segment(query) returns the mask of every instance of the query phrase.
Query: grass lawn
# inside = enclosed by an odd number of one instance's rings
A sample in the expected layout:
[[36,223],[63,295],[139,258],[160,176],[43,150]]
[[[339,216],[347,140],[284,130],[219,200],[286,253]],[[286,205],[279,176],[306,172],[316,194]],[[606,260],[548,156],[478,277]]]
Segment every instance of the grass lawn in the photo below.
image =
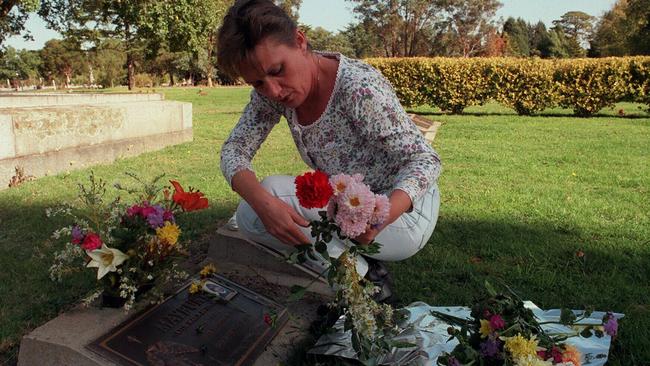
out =
[[[634,104],[623,103],[590,119],[574,118],[568,110],[550,110],[539,116],[521,117],[497,104],[468,108],[463,116],[444,115],[428,107],[413,110],[443,123],[433,144],[443,159],[444,170],[440,180],[442,200],[439,222],[429,244],[418,255],[392,266],[399,296],[406,302],[419,300],[438,305],[467,305],[482,289],[484,280],[507,283],[523,297],[544,308],[593,306],[600,310],[613,310],[626,313],[610,359],[610,365],[650,365],[650,117]],[[46,208],[75,198],[77,183],[88,177],[88,169],[27,182],[16,189],[0,190],[0,362],[14,364],[21,336],[61,312],[89,290],[93,281],[92,270],[61,284],[50,281],[48,274],[54,248],[45,244],[52,231],[63,224],[44,217]],[[109,182],[124,181],[123,171],[132,171],[149,178],[163,172],[185,184],[200,188],[211,201],[211,209],[184,216],[185,233],[197,241],[210,234],[234,211],[237,199],[219,172],[219,150],[247,100],[248,88],[225,88],[203,89],[208,95],[198,95],[198,89],[162,89],[168,99],[192,102],[194,110],[194,141],[93,168],[96,174]],[[254,162],[259,176],[300,173],[306,169],[295,150],[286,125],[281,123],[272,133]],[[578,250],[585,252],[584,263],[575,256]],[[625,118],[618,115],[618,109],[625,109]]]

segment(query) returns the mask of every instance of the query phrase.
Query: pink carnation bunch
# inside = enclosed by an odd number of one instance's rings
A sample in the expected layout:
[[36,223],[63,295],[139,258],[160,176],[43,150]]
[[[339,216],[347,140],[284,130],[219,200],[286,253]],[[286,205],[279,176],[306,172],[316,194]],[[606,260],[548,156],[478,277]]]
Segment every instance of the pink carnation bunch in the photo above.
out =
[[390,206],[388,198],[384,195],[380,195],[374,194],[368,186],[363,183],[363,176],[359,174],[349,175],[341,174],[330,177],[330,183],[334,193],[330,200],[327,209],[328,218],[335,221],[344,235],[354,238],[364,233],[369,225],[380,225],[387,219]]

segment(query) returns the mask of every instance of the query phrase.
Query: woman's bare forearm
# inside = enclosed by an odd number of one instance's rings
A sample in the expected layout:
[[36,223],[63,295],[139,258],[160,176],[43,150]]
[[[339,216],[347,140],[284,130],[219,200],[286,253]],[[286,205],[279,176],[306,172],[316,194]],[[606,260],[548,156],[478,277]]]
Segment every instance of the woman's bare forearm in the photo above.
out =
[[231,182],[233,190],[239,194],[257,213],[259,209],[263,209],[272,197],[272,195],[264,189],[258,180],[254,172],[246,169],[238,172],[234,175]]

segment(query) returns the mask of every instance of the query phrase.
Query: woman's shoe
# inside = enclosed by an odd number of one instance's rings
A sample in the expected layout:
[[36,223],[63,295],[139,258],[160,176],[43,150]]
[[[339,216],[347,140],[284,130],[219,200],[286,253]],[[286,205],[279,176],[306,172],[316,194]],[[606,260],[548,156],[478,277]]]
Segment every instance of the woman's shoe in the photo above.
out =
[[393,305],[397,302],[397,298],[393,294],[393,280],[387,268],[383,262],[370,258],[366,257],[369,267],[368,271],[366,274],[365,278],[374,284],[380,290],[372,296],[373,300],[379,303],[384,303]]

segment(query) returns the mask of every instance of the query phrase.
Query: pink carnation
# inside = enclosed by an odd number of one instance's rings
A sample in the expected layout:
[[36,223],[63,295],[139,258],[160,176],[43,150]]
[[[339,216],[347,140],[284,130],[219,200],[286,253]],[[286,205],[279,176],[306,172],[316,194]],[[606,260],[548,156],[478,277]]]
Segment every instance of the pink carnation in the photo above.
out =
[[359,174],[348,175],[346,174],[336,174],[338,175],[331,176],[329,181],[332,188],[334,192],[334,195],[338,195],[343,193],[351,184],[356,183],[362,183],[364,178],[363,175]]
[[365,232],[374,210],[375,204],[375,196],[365,184],[358,182],[352,182],[343,193],[337,197],[338,209],[336,216],[336,222],[341,228],[344,235],[351,237],[355,237]]
[[497,314],[493,315],[492,315],[489,321],[490,322],[490,326],[493,331],[496,330],[501,329],[505,327],[505,322],[501,316]]
[[156,213],[156,208],[151,206],[150,207],[148,203],[144,203],[146,204],[141,208],[140,215],[145,218],[149,217],[151,215]]
[[135,215],[140,215],[142,211],[142,207],[138,205],[133,205],[127,209],[127,215],[130,217],[137,216]]
[[369,223],[372,225],[380,225],[384,223],[388,217],[389,214],[390,204],[388,197],[384,195],[379,195],[375,194],[375,205],[373,213]]

